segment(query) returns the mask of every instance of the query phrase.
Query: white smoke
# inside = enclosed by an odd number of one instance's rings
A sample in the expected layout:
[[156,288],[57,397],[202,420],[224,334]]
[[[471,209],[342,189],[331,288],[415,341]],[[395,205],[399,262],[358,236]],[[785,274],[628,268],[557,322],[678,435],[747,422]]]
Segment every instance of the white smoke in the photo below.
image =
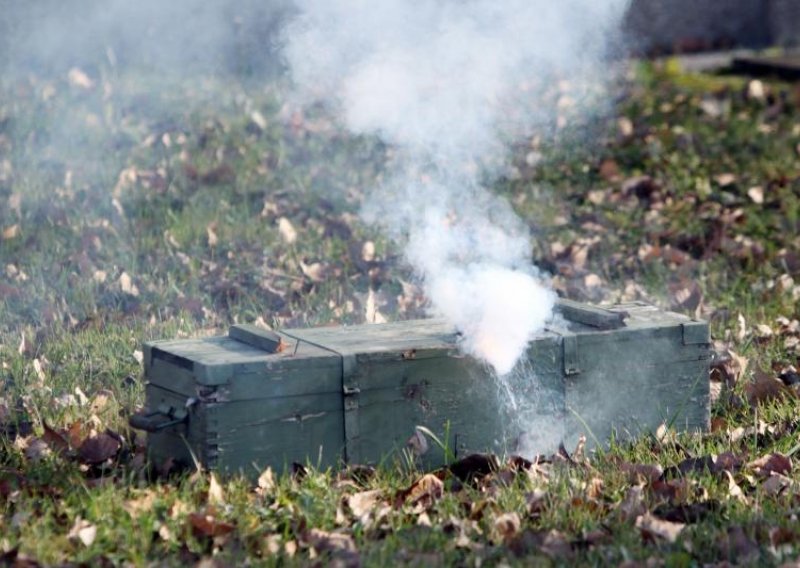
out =
[[555,298],[531,264],[528,230],[506,203],[488,193],[480,183],[494,172],[507,142],[554,118],[552,106],[540,105],[535,92],[555,77],[574,78],[598,73],[614,30],[624,12],[627,0],[380,0],[298,0],[299,15],[285,31],[285,53],[298,91],[331,104],[354,133],[375,134],[396,147],[400,155],[390,177],[365,207],[366,217],[384,226],[389,234],[406,242],[406,257],[423,281],[434,313],[445,317],[465,334],[464,350],[490,363],[500,375],[511,371],[533,335],[543,327],[552,310]]

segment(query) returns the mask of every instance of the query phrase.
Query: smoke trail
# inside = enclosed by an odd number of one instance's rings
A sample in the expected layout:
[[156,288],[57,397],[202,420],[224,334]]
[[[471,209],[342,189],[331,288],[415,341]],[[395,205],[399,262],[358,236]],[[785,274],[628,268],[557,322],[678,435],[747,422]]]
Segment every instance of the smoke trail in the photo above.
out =
[[465,334],[464,350],[490,363],[500,375],[510,372],[531,338],[549,317],[555,297],[530,262],[529,232],[508,205],[488,192],[480,182],[498,173],[505,143],[554,118],[554,108],[539,103],[535,95],[557,77],[578,77],[596,74],[626,4],[625,0],[388,0],[377,2],[358,0],[299,0],[300,14],[286,30],[285,51],[296,85],[305,96],[321,99],[339,112],[352,132],[377,135],[397,148],[399,155],[386,182],[365,206],[365,217],[382,225],[390,235],[405,242],[407,259],[423,280],[434,314],[446,317]]

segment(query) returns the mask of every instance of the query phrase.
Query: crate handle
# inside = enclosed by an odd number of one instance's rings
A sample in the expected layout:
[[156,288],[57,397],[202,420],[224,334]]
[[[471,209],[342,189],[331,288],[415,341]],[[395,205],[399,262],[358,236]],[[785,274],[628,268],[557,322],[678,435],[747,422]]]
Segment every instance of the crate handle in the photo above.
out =
[[181,424],[187,421],[188,415],[187,411],[177,411],[170,407],[166,410],[160,409],[155,411],[136,413],[129,417],[129,423],[132,428],[145,431],[151,433],[155,433],[176,425]]
[[614,311],[599,307],[593,306],[562,298],[556,300],[555,310],[561,313],[564,318],[570,321],[605,330],[612,329],[617,329],[625,326],[624,319],[630,315],[626,311]]

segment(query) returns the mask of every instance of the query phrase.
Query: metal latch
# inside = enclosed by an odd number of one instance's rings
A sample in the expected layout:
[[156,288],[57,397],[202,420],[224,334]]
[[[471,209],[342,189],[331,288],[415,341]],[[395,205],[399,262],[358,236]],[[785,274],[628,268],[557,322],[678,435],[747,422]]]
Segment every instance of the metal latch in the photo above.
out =
[[143,412],[132,415],[129,419],[129,423],[132,428],[154,433],[187,422],[189,412],[186,408],[175,409],[174,407],[167,405],[160,405],[155,411]]

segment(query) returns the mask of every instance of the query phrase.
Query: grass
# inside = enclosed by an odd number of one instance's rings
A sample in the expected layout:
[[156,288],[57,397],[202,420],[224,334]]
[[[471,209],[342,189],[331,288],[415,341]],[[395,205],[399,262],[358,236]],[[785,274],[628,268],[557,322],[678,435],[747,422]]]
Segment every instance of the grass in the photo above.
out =
[[[388,461],[367,481],[346,472],[307,470],[305,476],[279,475],[258,492],[242,479],[224,480],[220,492],[209,475],[197,473],[157,480],[150,476],[126,417],[144,402],[137,352],[143,340],[221,332],[232,322],[258,320],[279,326],[362,322],[370,289],[383,312],[393,319],[421,316],[423,307],[406,283],[413,280],[396,246],[357,220],[358,204],[381,171],[387,152],[377,141],[347,135],[319,109],[293,115],[280,85],[265,88],[237,82],[193,81],[164,85],[164,78],[105,70],[92,90],[77,87],[62,77],[4,78],[0,105],[0,335],[0,549],[5,563],[25,557],[41,563],[184,564],[212,556],[217,563],[290,564],[335,559],[347,564],[614,564],[658,558],[668,565],[685,566],[724,561],[776,564],[797,556],[800,536],[794,528],[800,478],[793,467],[779,492],[753,465],[725,474],[687,465],[686,459],[732,453],[747,461],[797,447],[797,403],[793,396],[748,404],[748,372],[713,407],[717,430],[703,436],[673,435],[614,444],[574,464],[562,458],[530,470],[505,468],[471,485],[447,476],[442,495],[423,508],[409,502],[392,507],[395,496],[419,482],[421,471]],[[592,138],[585,144],[542,142],[538,167],[526,167],[524,148],[513,158],[518,171],[495,184],[534,229],[534,260],[555,275],[554,286],[569,297],[594,300],[644,299],[711,319],[714,338],[773,376],[799,360],[793,336],[777,318],[796,319],[800,265],[800,100],[796,86],[767,82],[765,96],[755,96],[746,77],[685,75],[670,65],[642,65],[622,86],[614,118],[571,126],[557,135],[565,140]],[[123,438],[112,460],[88,465],[48,438],[47,429],[71,428],[78,442],[109,429]],[[675,541],[634,525],[645,509],[668,519],[692,507],[696,515]],[[661,480],[634,477],[620,464],[656,464],[665,471]],[[357,516],[352,498],[378,489],[375,505]],[[297,231],[294,242],[279,230],[282,218]],[[374,243],[375,259],[364,260],[366,242]],[[588,246],[585,262],[575,252]]]

